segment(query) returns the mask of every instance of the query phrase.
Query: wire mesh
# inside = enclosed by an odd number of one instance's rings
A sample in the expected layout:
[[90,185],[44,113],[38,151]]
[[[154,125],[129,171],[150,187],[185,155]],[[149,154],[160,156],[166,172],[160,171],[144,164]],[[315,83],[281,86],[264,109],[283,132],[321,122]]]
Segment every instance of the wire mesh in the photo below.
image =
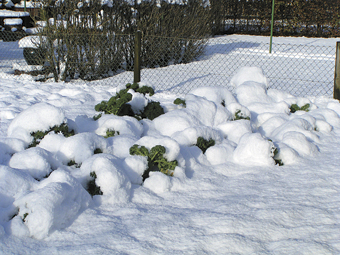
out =
[[160,68],[156,70],[148,69],[142,70],[142,80],[154,80],[154,76],[162,77],[162,81],[157,85],[157,89],[163,91],[168,90],[181,93],[186,93],[195,87],[204,86],[223,86],[228,87],[231,91],[235,90],[230,85],[229,81],[239,68],[246,66],[256,66],[261,68],[269,81],[269,88],[278,89],[282,90],[297,96],[302,96],[311,95],[315,96],[326,95],[332,95],[333,91],[334,77],[335,47],[329,46],[298,45],[288,44],[273,44],[272,54],[269,54],[269,43],[265,43],[233,40],[224,37],[210,38],[205,48],[204,54],[195,61],[185,64]]
[[[273,43],[271,55],[269,52],[269,43],[234,40],[227,37],[216,37],[205,40],[200,40],[184,38],[168,38],[144,35],[142,39],[141,66],[141,80],[155,87],[156,91],[161,92],[167,91],[177,93],[185,94],[194,88],[202,86],[224,86],[233,91],[229,81],[238,69],[245,66],[256,66],[261,68],[269,81],[269,88],[279,89],[297,96],[315,96],[326,95],[330,97],[333,93],[335,54],[335,47],[329,46],[282,44]],[[106,36],[91,36],[91,51],[86,47],[90,44],[79,45],[72,48],[74,52],[70,55],[67,51],[70,47],[62,43],[58,44],[63,53],[54,49],[54,61],[58,61],[59,78],[66,68],[68,76],[64,75],[65,81],[92,83],[92,84],[105,83],[115,86],[124,83],[133,82],[134,39],[133,35],[115,35],[110,38]],[[22,39],[19,47],[18,41],[14,42],[3,40],[0,44],[0,75],[29,74],[36,80],[44,81],[54,77],[51,64],[42,52],[30,52],[33,58],[38,58],[38,65],[28,65],[29,57],[24,56],[24,49],[33,47]],[[71,41],[74,45],[77,40]]]

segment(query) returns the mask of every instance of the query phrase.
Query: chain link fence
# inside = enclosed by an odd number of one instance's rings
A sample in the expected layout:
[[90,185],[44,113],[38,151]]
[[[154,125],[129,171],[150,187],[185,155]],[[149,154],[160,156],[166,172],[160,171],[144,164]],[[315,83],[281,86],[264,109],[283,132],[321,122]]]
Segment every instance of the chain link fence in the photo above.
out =
[[[333,95],[335,53],[336,47],[324,46],[281,44],[272,44],[272,54],[269,54],[269,43],[242,41],[221,37],[210,38],[206,41],[191,39],[169,38],[152,36],[142,36],[141,47],[141,81],[154,86],[158,92],[188,93],[193,88],[203,86],[223,86],[233,90],[229,83],[230,79],[241,66],[256,66],[262,68],[265,75],[269,80],[269,87],[282,90],[297,96],[316,96],[325,95],[329,96]],[[64,77],[66,81],[96,84],[105,83],[115,86],[124,83],[133,82],[134,36],[130,35],[112,35],[112,37],[102,36],[95,36],[87,40],[73,39],[73,54],[67,54],[72,45],[66,46],[62,40],[46,46],[44,50],[53,51],[53,57],[47,58],[44,52],[39,49],[43,44],[25,38],[18,42],[7,40],[0,41],[0,77],[17,75],[17,79],[27,79],[27,75],[38,81],[44,81],[55,78],[55,76]],[[30,58],[35,59],[34,65],[28,65]],[[116,43],[119,39],[120,45]]]
[[163,91],[170,90],[182,93],[186,93],[193,88],[200,86],[227,86],[232,92],[234,88],[230,86],[229,81],[239,68],[246,66],[256,66],[262,68],[265,75],[269,80],[269,88],[279,89],[297,96],[302,96],[311,95],[315,96],[326,95],[331,96],[333,93],[334,79],[335,47],[329,46],[298,45],[288,44],[273,44],[272,50],[272,54],[269,54],[269,43],[264,43],[244,41],[232,40],[225,37],[211,38],[207,44],[203,55],[193,62],[185,65],[169,66],[165,68],[158,68],[157,70],[147,69],[142,70],[142,80],[153,80],[157,77],[161,78],[156,84],[158,89]]

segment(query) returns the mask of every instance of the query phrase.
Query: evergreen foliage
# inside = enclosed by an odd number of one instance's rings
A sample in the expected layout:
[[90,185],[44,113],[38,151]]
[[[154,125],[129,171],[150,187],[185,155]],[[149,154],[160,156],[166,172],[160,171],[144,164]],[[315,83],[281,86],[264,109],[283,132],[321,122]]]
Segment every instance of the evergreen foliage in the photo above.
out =
[[145,170],[142,176],[143,178],[143,182],[147,177],[148,179],[150,171],[159,171],[167,175],[172,176],[175,168],[178,164],[177,160],[172,161],[168,161],[164,156],[166,150],[164,146],[158,145],[152,147],[150,151],[144,146],[134,145],[130,148],[130,154],[133,155],[137,155],[147,157],[148,163],[148,169]]

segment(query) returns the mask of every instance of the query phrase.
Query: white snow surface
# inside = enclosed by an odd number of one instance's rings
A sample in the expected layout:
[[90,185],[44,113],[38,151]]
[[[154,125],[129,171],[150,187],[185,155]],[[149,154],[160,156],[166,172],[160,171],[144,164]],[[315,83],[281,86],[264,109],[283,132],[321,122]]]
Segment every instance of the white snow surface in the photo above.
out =
[[4,20],[4,25],[14,26],[15,25],[22,25],[23,21],[23,20],[19,18],[15,18],[7,19],[9,18],[5,19]]
[[[135,111],[141,111],[148,100],[159,101],[165,110],[164,114],[152,120],[139,120],[126,116],[104,115],[96,121],[92,117],[97,114],[95,105],[115,95],[118,88],[124,88],[124,84],[41,83],[12,77],[0,80],[0,254],[340,254],[340,169],[337,160],[340,150],[340,103],[329,97],[296,97],[283,91],[267,88],[267,79],[259,67],[242,67],[231,80],[236,89],[234,94],[222,87],[207,86],[195,88],[185,95],[158,92],[152,97],[133,92],[132,106]],[[164,156],[168,161],[176,160],[178,164],[172,176],[153,171],[143,183],[142,175],[148,166],[147,157],[130,155],[129,148],[135,144],[150,149],[156,145],[162,145],[166,149]],[[66,137],[60,133],[49,132],[36,147],[27,148],[32,140],[31,132],[46,131],[63,122],[76,132],[74,136]],[[203,152],[196,144],[198,136],[216,143]],[[91,197],[86,190],[92,180],[104,194]],[[289,111],[293,103],[301,107],[309,104],[308,111]],[[185,99],[186,106],[172,104],[175,98]],[[114,137],[103,138],[109,129],[117,132]],[[306,38],[288,38],[283,40],[305,42]],[[95,154],[99,150],[103,153]]]

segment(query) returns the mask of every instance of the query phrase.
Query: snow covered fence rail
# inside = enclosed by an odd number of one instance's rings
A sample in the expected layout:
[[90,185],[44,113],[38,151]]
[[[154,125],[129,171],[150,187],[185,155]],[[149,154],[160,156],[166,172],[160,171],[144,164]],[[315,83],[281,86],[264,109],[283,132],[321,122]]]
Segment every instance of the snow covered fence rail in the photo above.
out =
[[[232,91],[233,89],[230,85],[230,79],[241,66],[254,66],[262,68],[264,73],[269,80],[269,87],[284,90],[296,96],[309,95],[313,96],[326,95],[331,96],[333,92],[335,55],[336,46],[309,44],[300,44],[273,43],[272,55],[268,52],[269,44],[252,37],[241,37],[231,40],[229,36],[210,38],[204,47],[200,44],[195,44],[195,40],[175,40],[176,38],[168,38],[142,35],[141,68],[141,80],[153,84],[158,91],[168,91],[182,93],[187,93],[193,88],[208,84],[227,87]],[[76,81],[78,77],[87,83],[106,82],[110,84],[125,84],[133,81],[132,65],[134,60],[133,45],[133,36],[118,37],[127,42],[118,48],[107,40],[109,44],[105,44],[100,40],[100,36],[91,39],[91,44],[96,48],[86,56],[83,51],[80,55],[85,62],[70,63],[70,57],[65,59],[69,62],[64,65],[61,61],[59,70],[72,64],[76,67],[88,66],[92,70],[78,72],[74,71],[73,67],[66,71],[67,75],[73,75],[72,80]],[[6,73],[12,73],[17,70],[16,75],[25,73],[22,49],[18,49],[17,43],[1,42],[0,57],[1,70]],[[44,74],[33,78],[45,80],[49,78],[49,72],[45,70]],[[11,51],[5,50],[13,47],[20,56],[13,58]],[[33,68],[36,75],[39,68]],[[114,52],[108,53],[112,47]],[[60,77],[65,73],[59,73]],[[6,74],[0,72],[1,76]]]

